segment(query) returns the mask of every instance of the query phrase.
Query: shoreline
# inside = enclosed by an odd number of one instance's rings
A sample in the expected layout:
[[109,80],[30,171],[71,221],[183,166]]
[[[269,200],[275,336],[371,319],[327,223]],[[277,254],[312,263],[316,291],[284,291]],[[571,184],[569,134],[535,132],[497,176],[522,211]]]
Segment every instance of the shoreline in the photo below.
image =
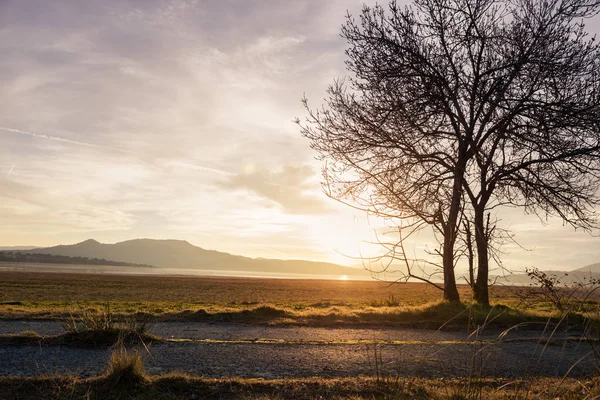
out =
[[283,272],[279,275],[271,272],[256,271],[193,269],[173,268],[171,272],[169,268],[149,267],[129,267],[75,264],[41,263],[26,263],[0,262],[0,274],[10,273],[57,274],[68,275],[72,274],[79,275],[115,276],[134,277],[138,276],[142,277],[181,278],[220,278],[253,279],[294,280],[321,281],[349,281],[366,282],[375,281],[391,283],[391,281],[385,281],[367,277],[348,275],[338,275],[328,274],[318,275]]

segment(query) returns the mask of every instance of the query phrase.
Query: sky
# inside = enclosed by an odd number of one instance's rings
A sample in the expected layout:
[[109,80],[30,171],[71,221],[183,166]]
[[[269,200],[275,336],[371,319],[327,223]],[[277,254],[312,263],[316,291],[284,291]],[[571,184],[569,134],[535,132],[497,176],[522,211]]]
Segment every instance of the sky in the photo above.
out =
[[[321,260],[349,265],[357,262],[350,257],[365,253],[365,243],[381,223],[325,197],[320,188],[320,164],[293,119],[307,116],[300,100],[305,94],[312,106],[319,106],[332,79],[344,76],[344,40],[338,35],[347,11],[356,16],[363,2],[351,0],[246,1],[220,0],[191,1],[179,0],[59,0],[0,0],[0,240],[0,246],[69,244],[93,238],[106,244],[136,238],[181,239],[204,248],[255,257]],[[518,209],[501,212],[502,224],[512,230],[518,243],[504,246],[503,264],[509,268],[572,269],[600,261],[600,238],[565,227],[555,219],[543,226],[537,217],[524,215]],[[411,244],[416,253],[435,244],[426,234]],[[599,24],[592,23],[591,30],[600,31]]]

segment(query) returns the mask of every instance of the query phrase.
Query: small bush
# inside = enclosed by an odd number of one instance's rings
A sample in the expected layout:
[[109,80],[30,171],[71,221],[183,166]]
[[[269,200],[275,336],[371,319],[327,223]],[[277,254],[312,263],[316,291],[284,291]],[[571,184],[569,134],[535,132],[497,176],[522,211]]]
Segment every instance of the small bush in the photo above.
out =
[[584,311],[587,305],[589,308],[589,299],[596,291],[600,289],[600,279],[591,277],[574,280],[569,280],[567,272],[561,275],[553,273],[546,273],[535,268],[526,270],[527,274],[532,281],[531,287],[526,296],[539,299],[551,303],[560,313],[567,313]]

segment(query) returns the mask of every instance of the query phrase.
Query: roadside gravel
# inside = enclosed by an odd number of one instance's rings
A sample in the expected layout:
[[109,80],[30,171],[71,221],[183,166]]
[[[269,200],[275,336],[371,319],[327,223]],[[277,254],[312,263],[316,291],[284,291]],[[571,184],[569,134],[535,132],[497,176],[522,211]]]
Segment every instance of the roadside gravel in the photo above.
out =
[[[488,344],[467,341],[469,331],[435,331],[414,329],[366,328],[324,328],[171,322],[155,324],[152,333],[168,338],[209,339],[220,341],[154,343],[148,351],[138,348],[144,355],[147,371],[152,374],[162,374],[176,371],[210,377],[240,377],[273,378],[318,376],[331,377],[374,375],[378,372],[396,375],[416,375],[436,377],[467,376],[474,372],[485,376],[514,377],[526,375],[555,376],[590,376],[596,371],[589,343],[571,341],[545,347],[531,340]],[[74,374],[84,377],[102,373],[106,367],[110,349],[87,349],[66,347],[14,346],[0,346],[0,375]],[[31,329],[45,336],[63,333],[60,324],[53,321],[0,321],[0,334],[16,333]],[[359,343],[330,343],[340,341],[369,340],[388,340],[405,341],[400,344],[367,345]],[[540,337],[542,331],[512,331],[507,337],[515,339]],[[292,341],[295,343],[269,343],[235,342],[241,340],[269,339]],[[500,332],[491,330],[479,336],[484,339],[495,339]],[[375,367],[375,358],[382,360],[383,365]],[[323,342],[308,344],[301,341]]]
[[[588,347],[581,343],[568,343],[563,346],[549,346],[545,350],[530,343],[511,343],[481,347],[469,344],[434,345],[327,345],[243,343],[169,343],[153,344],[147,353],[144,349],[136,349],[144,354],[147,371],[152,374],[179,372],[210,377],[253,377],[271,379],[275,378],[320,376],[331,377],[375,375],[378,371],[395,375],[416,375],[434,377],[469,376],[473,372],[486,376],[501,377],[514,377],[526,375],[545,376],[563,376],[577,363],[568,376],[588,376],[594,373],[594,364]],[[62,347],[0,346],[0,375],[74,374],[84,377],[102,373],[105,369],[110,349],[86,349]],[[377,356],[384,364],[376,369],[375,362]]]

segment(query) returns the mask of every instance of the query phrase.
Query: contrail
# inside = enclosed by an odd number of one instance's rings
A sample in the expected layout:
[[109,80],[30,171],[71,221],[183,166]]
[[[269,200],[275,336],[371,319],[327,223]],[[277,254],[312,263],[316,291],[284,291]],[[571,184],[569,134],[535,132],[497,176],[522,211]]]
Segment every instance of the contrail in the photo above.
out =
[[8,170],[7,176],[10,176],[14,169],[16,165],[17,164],[13,164],[9,171]]
[[43,139],[51,140],[77,145],[96,148],[100,146],[89,143],[78,141],[67,139],[61,137],[35,133],[21,130],[13,128],[1,127],[0,126],[0,130],[2,130],[32,137]]
[[172,165],[178,165],[180,166],[198,170],[204,170],[204,171],[216,173],[221,175],[230,176],[234,176],[235,174],[231,172],[218,169],[201,165],[194,164],[186,162],[179,161],[175,161],[170,163]]

